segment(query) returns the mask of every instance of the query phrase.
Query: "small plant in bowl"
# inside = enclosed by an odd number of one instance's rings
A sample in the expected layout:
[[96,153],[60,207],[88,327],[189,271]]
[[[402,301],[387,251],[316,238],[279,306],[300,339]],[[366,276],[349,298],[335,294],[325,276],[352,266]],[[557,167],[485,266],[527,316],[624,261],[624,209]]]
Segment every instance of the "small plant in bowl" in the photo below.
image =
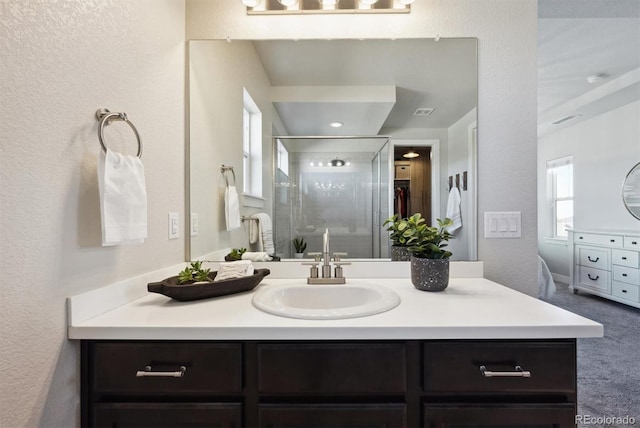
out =
[[245,248],[233,248],[230,252],[230,253],[225,256],[225,261],[235,261],[242,260],[242,255],[248,250]]
[[295,237],[292,241],[295,251],[295,257],[298,258],[302,258],[307,247],[307,243],[305,241],[304,237]]
[[383,224],[383,226],[388,226],[386,230],[390,232],[389,237],[392,243],[391,252],[391,261],[406,261],[410,260],[410,255],[408,252],[407,238],[404,233],[408,225],[408,220],[400,218],[395,214],[388,218]]
[[403,233],[407,240],[408,250],[411,255],[411,276],[412,282],[416,288],[425,291],[442,291],[448,286],[449,274],[449,259],[453,254],[446,249],[449,240],[452,236],[448,231],[448,227],[454,223],[448,217],[443,220],[437,219],[438,227],[427,225],[425,220],[419,212],[407,219],[407,225]]
[[213,281],[209,278],[210,269],[202,269],[202,261],[194,261],[182,271],[178,275],[178,284],[184,284],[198,282],[209,282]]

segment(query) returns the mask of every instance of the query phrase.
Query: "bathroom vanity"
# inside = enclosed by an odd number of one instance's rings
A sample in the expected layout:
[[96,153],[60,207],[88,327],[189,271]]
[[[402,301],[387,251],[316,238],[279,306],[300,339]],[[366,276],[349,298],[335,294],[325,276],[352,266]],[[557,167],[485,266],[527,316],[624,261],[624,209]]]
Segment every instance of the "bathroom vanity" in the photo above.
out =
[[[452,426],[573,426],[576,409],[576,338],[602,336],[602,325],[481,278],[452,278],[445,292],[429,293],[416,290],[408,278],[377,278],[347,279],[347,283],[372,284],[387,287],[400,295],[401,303],[392,310],[367,317],[330,320],[291,319],[265,313],[252,306],[252,292],[193,302],[175,302],[164,296],[139,293],[147,279],[139,278],[108,291],[107,287],[69,299],[69,338],[81,340],[82,358],[81,390],[82,402],[82,425],[99,427],[156,426],[280,427],[319,426],[441,427]],[[266,277],[258,288],[276,287],[305,280]]]

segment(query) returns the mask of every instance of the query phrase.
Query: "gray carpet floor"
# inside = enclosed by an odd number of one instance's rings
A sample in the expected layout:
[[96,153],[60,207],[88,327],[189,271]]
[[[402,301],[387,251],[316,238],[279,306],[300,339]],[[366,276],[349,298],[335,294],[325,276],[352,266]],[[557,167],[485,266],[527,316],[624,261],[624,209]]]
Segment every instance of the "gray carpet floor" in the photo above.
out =
[[[640,309],[635,308],[581,292],[575,296],[566,284],[557,283],[557,292],[545,301],[603,324],[604,338],[585,338],[577,340],[578,396],[578,415],[589,415],[593,417],[619,417],[630,416],[635,418],[635,427],[640,427]],[[627,427],[631,425],[616,423],[577,425],[580,427]]]

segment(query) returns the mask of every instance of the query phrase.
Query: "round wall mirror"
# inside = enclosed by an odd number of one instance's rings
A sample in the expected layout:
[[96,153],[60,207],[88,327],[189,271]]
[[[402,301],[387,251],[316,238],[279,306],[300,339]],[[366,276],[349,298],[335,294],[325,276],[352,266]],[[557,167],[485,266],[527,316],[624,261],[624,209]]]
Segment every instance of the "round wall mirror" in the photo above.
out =
[[622,190],[622,195],[623,201],[627,209],[631,214],[631,215],[640,220],[640,162],[630,170],[625,179]]

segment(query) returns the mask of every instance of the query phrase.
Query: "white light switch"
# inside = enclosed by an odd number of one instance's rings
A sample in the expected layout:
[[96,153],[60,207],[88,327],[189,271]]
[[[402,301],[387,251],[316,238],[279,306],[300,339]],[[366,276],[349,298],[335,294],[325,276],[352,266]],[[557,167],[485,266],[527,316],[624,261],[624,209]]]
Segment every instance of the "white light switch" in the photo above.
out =
[[177,239],[179,236],[179,213],[169,213],[168,231],[169,239]]
[[199,227],[198,214],[196,213],[192,213],[191,216],[190,231],[190,235],[193,236],[197,236]]
[[485,238],[521,238],[521,212],[484,212],[484,226],[485,230],[484,235]]

